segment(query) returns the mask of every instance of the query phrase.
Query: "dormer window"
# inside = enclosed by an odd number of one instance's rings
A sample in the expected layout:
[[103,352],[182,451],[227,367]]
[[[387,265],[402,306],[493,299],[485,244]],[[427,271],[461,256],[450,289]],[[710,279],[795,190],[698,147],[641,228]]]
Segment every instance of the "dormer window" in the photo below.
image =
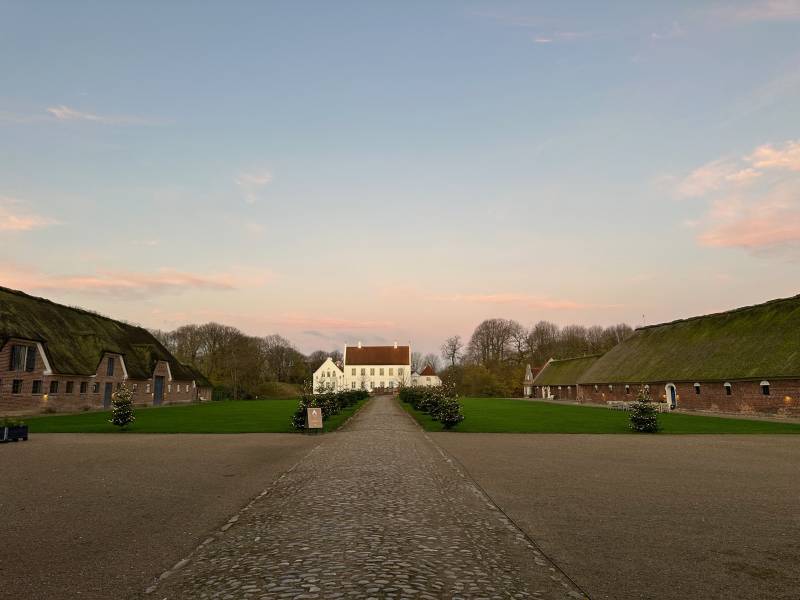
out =
[[732,386],[730,383],[726,382],[727,383],[724,383],[725,394],[728,396],[731,396],[732,394]]
[[700,383],[695,383],[693,387],[694,387],[695,393],[698,395],[700,395],[701,391],[701,387]]
[[112,376],[114,375],[115,365],[115,361],[114,357],[108,357],[107,368],[107,376]]
[[771,395],[770,394],[770,383],[767,381],[762,381],[760,384],[762,395],[767,396]]

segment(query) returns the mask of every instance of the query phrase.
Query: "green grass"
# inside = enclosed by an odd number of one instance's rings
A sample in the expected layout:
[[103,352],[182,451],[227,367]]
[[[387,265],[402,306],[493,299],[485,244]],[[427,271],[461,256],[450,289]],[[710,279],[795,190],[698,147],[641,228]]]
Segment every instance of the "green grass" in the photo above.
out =
[[[169,406],[154,408],[139,408],[135,410],[136,422],[126,430],[135,433],[281,433],[295,432],[289,421],[297,406],[297,399],[277,399],[273,400],[223,401],[198,404]],[[65,415],[51,415],[24,418],[31,433],[118,433],[118,428],[108,422],[111,412],[104,411]],[[332,431],[340,427],[366,401],[363,401],[324,421],[324,431]]]
[[[628,427],[628,412],[601,408],[509,399],[461,398],[465,420],[453,430],[460,432],[524,433],[632,433]],[[677,414],[659,414],[663,433],[676,434],[734,433],[739,434],[776,433],[789,433],[800,434],[800,424],[750,420],[708,416]],[[432,420],[429,415],[416,411],[408,404],[400,403],[428,431],[443,431],[441,424]]]

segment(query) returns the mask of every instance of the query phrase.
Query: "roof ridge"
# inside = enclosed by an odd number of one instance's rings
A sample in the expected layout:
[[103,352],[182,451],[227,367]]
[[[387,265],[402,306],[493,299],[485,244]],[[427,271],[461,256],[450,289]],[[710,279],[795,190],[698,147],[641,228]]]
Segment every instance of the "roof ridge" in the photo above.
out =
[[129,327],[140,329],[145,329],[144,327],[125,322],[85,308],[59,303],[43,297],[33,295],[28,293],[3,286],[0,286],[0,292],[7,292],[15,295],[24,297],[39,302],[75,311],[89,316],[103,319],[111,322]]
[[769,300],[761,303],[712,313],[708,313],[703,315],[698,315],[650,325],[644,325],[636,328],[635,331],[644,330],[673,325],[685,322],[688,322],[743,312],[760,308],[775,304],[793,301],[800,301],[800,294],[793,296]]
[[551,358],[549,362],[563,362],[583,359],[590,358],[601,357],[604,353],[595,353],[591,354],[588,354],[580,356],[571,357],[563,358]]

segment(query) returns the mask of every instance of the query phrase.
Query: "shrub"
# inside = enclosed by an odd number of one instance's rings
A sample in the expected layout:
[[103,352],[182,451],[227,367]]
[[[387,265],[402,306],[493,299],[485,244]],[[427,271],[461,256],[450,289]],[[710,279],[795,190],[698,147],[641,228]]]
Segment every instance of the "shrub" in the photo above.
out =
[[401,400],[410,404],[416,410],[429,414],[433,420],[441,422],[445,429],[451,429],[464,419],[462,408],[452,385],[444,385],[436,387],[430,387],[414,386],[405,388],[400,391]]
[[109,422],[123,429],[135,421],[132,398],[133,398],[133,393],[129,387],[123,382],[112,396],[112,417]]
[[292,425],[295,429],[301,430],[306,428],[306,409],[309,407],[318,407],[322,409],[323,418],[338,414],[344,409],[354,405],[358,402],[367,398],[370,394],[365,390],[341,390],[343,391],[314,394],[307,391],[301,397],[297,408],[291,419]]
[[634,432],[656,433],[659,429],[658,414],[651,397],[648,389],[644,387],[640,387],[636,400],[630,407],[630,427]]

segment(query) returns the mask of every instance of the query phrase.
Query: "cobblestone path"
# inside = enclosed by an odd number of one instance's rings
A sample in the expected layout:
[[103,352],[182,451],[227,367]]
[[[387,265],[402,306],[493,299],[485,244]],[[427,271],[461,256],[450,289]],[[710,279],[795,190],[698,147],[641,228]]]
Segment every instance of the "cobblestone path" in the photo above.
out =
[[391,397],[377,397],[368,403],[341,431],[329,435],[295,468],[281,477],[221,530],[148,590],[151,598],[224,599],[321,598],[580,598],[584,597],[450,461]]

